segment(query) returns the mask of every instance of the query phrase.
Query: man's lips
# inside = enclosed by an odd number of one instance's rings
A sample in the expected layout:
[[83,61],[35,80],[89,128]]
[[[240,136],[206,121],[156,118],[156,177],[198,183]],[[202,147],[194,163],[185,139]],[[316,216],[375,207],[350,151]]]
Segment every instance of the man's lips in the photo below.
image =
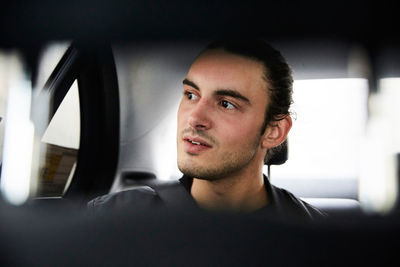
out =
[[202,139],[197,137],[190,137],[188,136],[183,138],[184,144],[184,149],[186,152],[195,154],[208,149],[212,148],[212,146],[208,143]]
[[186,142],[192,143],[190,144],[204,146],[209,148],[213,147],[211,145],[202,139],[198,137],[193,137],[187,136],[182,139]]

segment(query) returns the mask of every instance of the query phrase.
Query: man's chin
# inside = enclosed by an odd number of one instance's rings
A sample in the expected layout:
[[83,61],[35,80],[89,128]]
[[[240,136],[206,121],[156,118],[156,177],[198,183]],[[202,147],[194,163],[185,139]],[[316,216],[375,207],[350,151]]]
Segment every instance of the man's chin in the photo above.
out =
[[187,164],[187,162],[183,163],[179,163],[178,161],[178,169],[186,176],[194,178],[205,179],[203,180],[207,180],[209,179],[205,177],[206,169],[196,165],[197,164],[190,163],[192,164]]
[[190,167],[186,165],[178,163],[178,167],[181,172],[186,176],[203,180],[213,181],[221,179],[221,177],[223,177],[220,172],[213,170],[212,170],[208,167],[203,167],[194,165],[190,165]]

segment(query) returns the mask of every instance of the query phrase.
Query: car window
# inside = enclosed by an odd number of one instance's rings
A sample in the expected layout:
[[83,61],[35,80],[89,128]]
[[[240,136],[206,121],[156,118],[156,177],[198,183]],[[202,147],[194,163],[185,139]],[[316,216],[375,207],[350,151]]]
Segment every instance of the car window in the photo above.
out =
[[40,141],[41,145],[40,160],[39,164],[40,168],[37,183],[36,197],[53,197],[62,196],[67,189],[72,179],[76,165],[79,147],[80,135],[80,119],[79,98],[77,81],[75,80],[50,122]]
[[9,202],[16,204],[21,204],[29,198],[46,197],[61,197],[65,192],[73,176],[78,154],[80,138],[80,112],[78,86],[77,80],[71,66],[71,50],[67,51],[70,43],[55,43],[44,47],[39,55],[37,65],[37,71],[33,71],[27,67],[26,58],[18,52],[6,53],[5,60],[0,65],[2,75],[8,75],[1,87],[1,100],[0,111],[5,118],[5,129],[4,162],[2,162],[2,176],[1,187],[4,195]]

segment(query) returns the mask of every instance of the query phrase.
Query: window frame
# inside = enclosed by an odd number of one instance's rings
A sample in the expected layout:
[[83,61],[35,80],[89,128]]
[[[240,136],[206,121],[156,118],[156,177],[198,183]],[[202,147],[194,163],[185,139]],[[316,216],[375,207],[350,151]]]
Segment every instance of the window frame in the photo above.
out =
[[62,198],[84,204],[89,200],[99,195],[108,193],[113,182],[118,161],[119,143],[119,97],[118,84],[114,60],[110,44],[103,44],[97,45],[74,42],[66,51],[46,82],[43,91],[50,95],[51,104],[48,121],[53,117],[74,81],[77,80],[78,85],[81,122],[80,143],[76,168],[72,180]]

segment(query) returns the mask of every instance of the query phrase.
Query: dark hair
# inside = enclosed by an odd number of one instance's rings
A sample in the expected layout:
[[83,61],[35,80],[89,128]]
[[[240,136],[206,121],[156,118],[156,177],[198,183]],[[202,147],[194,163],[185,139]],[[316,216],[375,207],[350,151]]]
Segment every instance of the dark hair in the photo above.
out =
[[[260,133],[263,134],[267,126],[272,123],[281,120],[286,116],[291,114],[289,110],[292,103],[292,91],[293,79],[291,69],[280,52],[262,40],[256,39],[242,39],[240,40],[218,40],[209,44],[200,54],[213,49],[221,49],[230,53],[246,57],[261,62],[264,66],[265,70],[263,78],[267,81],[268,89],[269,103],[265,112],[264,123]],[[278,151],[280,147],[278,147],[268,150],[264,161],[266,162],[272,155],[274,151]]]

